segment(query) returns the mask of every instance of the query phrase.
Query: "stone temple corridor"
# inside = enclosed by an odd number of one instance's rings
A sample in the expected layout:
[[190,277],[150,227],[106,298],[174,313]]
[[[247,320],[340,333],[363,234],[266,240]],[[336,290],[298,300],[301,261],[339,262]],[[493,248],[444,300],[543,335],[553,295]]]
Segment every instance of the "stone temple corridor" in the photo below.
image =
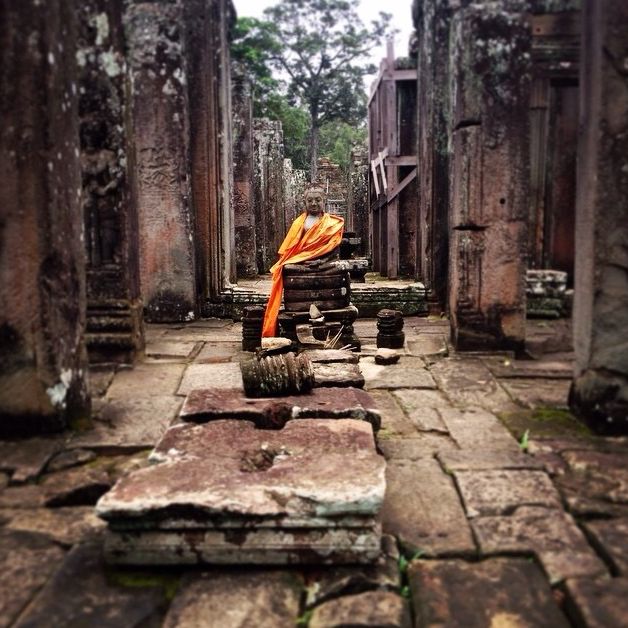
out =
[[372,565],[309,567],[130,567],[106,565],[101,557],[105,523],[94,515],[93,503],[122,475],[147,465],[149,452],[178,414],[186,395],[194,388],[240,389],[241,324],[222,319],[206,319],[187,324],[152,324],[146,330],[146,358],[132,369],[107,365],[89,369],[94,401],[93,426],[74,432],[0,444],[2,488],[0,492],[0,623],[7,626],[265,626],[435,626],[621,626],[628,612],[625,579],[628,568],[628,439],[594,436],[566,410],[573,358],[562,321],[529,322],[529,349],[538,359],[516,359],[510,351],[456,353],[450,346],[448,321],[435,317],[406,317],[406,342],[399,364],[382,367],[374,363],[376,320],[360,319],[355,326],[363,345],[358,361],[368,390],[381,412],[382,422],[376,437],[377,450],[387,459],[381,557]]

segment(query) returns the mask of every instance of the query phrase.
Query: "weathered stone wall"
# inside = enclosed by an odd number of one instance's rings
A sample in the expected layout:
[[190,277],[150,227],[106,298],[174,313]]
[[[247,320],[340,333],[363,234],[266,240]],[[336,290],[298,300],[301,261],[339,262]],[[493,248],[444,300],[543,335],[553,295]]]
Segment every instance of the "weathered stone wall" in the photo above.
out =
[[234,204],[235,238],[237,277],[252,277],[257,275],[255,222],[253,188],[253,175],[254,171],[253,152],[253,104],[250,81],[238,75],[233,82],[233,129],[234,151]]
[[368,176],[369,168],[367,150],[355,150],[351,156],[348,177],[348,230],[354,232],[362,240],[357,251],[357,255],[363,257],[370,257],[369,234],[368,187]]
[[298,169],[294,169],[291,159],[284,159],[284,207],[286,228],[288,228],[297,216],[303,212],[303,197],[307,182],[307,174],[305,170]]
[[0,46],[2,50],[2,70],[0,74],[0,213],[0,406],[0,435],[61,429],[73,418],[85,417],[89,411],[87,388],[87,358],[84,343],[85,317],[85,248],[81,201],[81,176],[78,119],[78,78],[76,65],[77,7],[73,1],[50,0],[44,3],[33,1],[0,3]]
[[276,261],[278,249],[286,233],[286,228],[283,201],[283,168],[284,152],[282,127],[280,122],[267,119],[254,119],[254,162],[255,166],[254,179],[254,204],[257,250],[257,266],[259,274],[267,272]]
[[84,216],[86,229],[87,273],[87,341],[91,360],[120,361],[131,362],[143,346],[141,299],[139,293],[137,217],[129,189],[127,171],[128,157],[126,131],[125,44],[122,22],[123,0],[87,0],[79,6],[79,42],[77,52],[79,72],[79,105]]
[[525,275],[526,223],[529,185],[529,106],[530,34],[524,13],[514,10],[518,5],[524,11],[527,4],[503,1],[480,6],[472,4],[456,13],[452,19],[452,48],[450,56],[450,90],[451,202],[450,207],[449,304],[454,342],[458,348],[522,348],[525,336]]
[[628,258],[628,76],[626,69],[628,57],[628,5],[622,0],[584,0],[583,30],[580,78],[580,106],[581,134],[579,140],[576,223],[576,251],[574,318],[574,336],[577,362],[576,375],[572,390],[572,407],[598,431],[613,433],[628,433]]
[[131,1],[126,8],[124,22],[127,41],[130,90],[130,170],[132,174],[133,198],[137,206],[140,236],[140,284],[147,321],[181,321],[193,319],[197,311],[197,295],[189,165],[189,114],[183,21],[183,2],[159,0],[154,2]]

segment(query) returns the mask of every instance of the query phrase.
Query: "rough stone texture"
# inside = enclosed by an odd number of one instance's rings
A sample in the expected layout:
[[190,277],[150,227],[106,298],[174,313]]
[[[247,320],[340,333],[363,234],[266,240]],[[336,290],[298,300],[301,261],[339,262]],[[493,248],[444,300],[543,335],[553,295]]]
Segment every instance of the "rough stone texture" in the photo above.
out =
[[379,348],[376,352],[374,358],[375,363],[379,365],[389,365],[398,363],[401,356],[397,351],[391,349],[383,348]]
[[541,506],[551,508],[561,508],[560,496],[550,480],[548,475],[541,471],[527,470],[498,470],[471,470],[467,471],[455,470],[454,475],[463,500],[468,517],[508,514],[520,505],[533,506]]
[[430,371],[441,389],[455,405],[464,407],[469,406],[480,406],[492,412],[512,411],[517,409],[517,407],[483,363],[478,358],[450,358],[441,360],[431,366]]
[[[376,454],[371,427],[362,421],[310,419],[290,422],[280,431],[259,431],[249,421],[221,421],[198,426],[184,424],[171,427],[150,457],[158,464],[139,470],[120,480],[98,503],[97,513],[110,522],[111,530],[107,542],[109,560],[121,563],[142,564],[195,563],[199,562],[280,564],[294,562],[371,562],[379,555],[380,531],[374,520],[384,498],[384,460]],[[207,456],[209,447],[220,454]]]
[[[125,574],[109,571],[107,579],[101,556],[102,552],[100,544],[84,544],[72,549],[60,568],[21,615],[19,621],[15,625],[24,628],[28,626],[99,626],[105,628],[125,626],[154,625],[159,619],[160,609],[164,604],[165,596],[157,577],[153,585],[137,585],[131,573],[125,579]],[[130,580],[130,587],[120,586]],[[153,578],[143,576],[150,583]]]
[[314,387],[347,387],[364,388],[365,380],[357,364],[322,364],[318,363],[313,365],[314,376],[315,380]]
[[625,549],[628,547],[628,517],[618,519],[602,520],[586,522],[584,526],[588,536],[596,548],[598,552],[612,568],[614,575],[624,576],[628,576],[628,556]]
[[131,152],[134,166],[131,179],[132,194],[137,206],[139,231],[142,235],[139,241],[139,256],[140,286],[147,321],[162,322],[193,320],[196,313],[196,291],[188,156],[189,146],[189,111],[184,54],[182,3],[164,1],[131,3],[125,8],[124,27],[128,50],[127,59],[131,90],[129,105]]
[[28,485],[13,487],[9,486],[0,492],[0,508],[6,508],[11,509],[16,508],[20,509],[25,508],[35,508],[44,506],[45,499],[42,487],[38,485]]
[[194,341],[174,341],[162,340],[155,342],[151,342],[147,344],[145,352],[146,356],[158,359],[170,359],[175,358],[184,359],[189,357],[195,350],[198,346],[198,343]]
[[131,363],[143,346],[141,302],[139,296],[138,240],[136,207],[131,195],[127,170],[130,161],[127,147],[126,122],[127,115],[125,41],[122,23],[123,3],[103,0],[89,0],[79,4],[79,39],[76,54],[79,73],[81,162],[82,169],[83,209],[86,231],[85,245],[87,256],[87,342],[91,361],[125,361]]
[[470,408],[465,411],[454,409],[439,409],[438,411],[449,433],[460,448],[465,449],[483,450],[488,446],[494,451],[519,452],[518,444],[501,422],[492,414],[480,408]]
[[470,5],[455,12],[452,18],[452,49],[450,59],[451,88],[450,99],[451,114],[449,134],[453,150],[451,158],[451,198],[449,219],[451,236],[449,252],[449,305],[454,343],[458,349],[522,348],[525,336],[525,255],[527,243],[529,136],[528,110],[529,102],[530,38],[524,5],[500,0],[488,6]]
[[356,628],[365,628],[375,626],[382,628],[410,628],[411,624],[410,614],[407,601],[395,593],[382,591],[370,591],[355,595],[342,597],[325,603],[315,608],[308,625],[311,628],[339,628],[349,625]]
[[543,469],[543,463],[532,456],[513,451],[495,451],[490,450],[470,450],[442,452],[437,457],[445,469],[450,472],[457,471],[515,470],[534,470]]
[[353,364],[357,364],[359,360],[359,356],[355,353],[347,350],[325,349],[321,350],[309,350],[304,352],[313,364],[329,364],[344,363]]
[[533,554],[538,559],[548,576],[552,585],[572,577],[593,577],[606,574],[604,565],[587,543],[582,533],[572,518],[560,509],[520,506],[510,517],[480,517],[473,520],[472,525],[482,555],[487,556],[496,554],[511,553]]
[[89,539],[105,529],[105,523],[95,515],[94,509],[90,506],[80,507],[23,509],[16,510],[10,515],[10,519],[6,525],[7,529],[40,534],[61,545],[68,547]]
[[572,407],[597,431],[604,433],[628,433],[628,341],[621,331],[627,322],[628,302],[627,262],[625,244],[628,238],[628,180],[626,176],[628,148],[628,80],[622,68],[626,59],[625,33],[628,22],[628,6],[619,0],[606,0],[602,2],[588,0],[583,3],[582,23],[583,27],[580,74],[582,132],[579,138],[576,207],[576,250],[574,320],[574,340],[577,359],[575,380],[571,399]]
[[206,389],[210,387],[214,389],[223,389],[238,390],[241,394],[244,390],[242,380],[242,376],[239,364],[236,363],[200,364],[195,363],[188,366],[181,381],[181,383],[177,391],[177,395],[187,395],[194,390],[199,389]]
[[587,628],[620,628],[625,625],[628,618],[628,578],[602,579],[592,580],[579,578],[567,581],[566,586],[566,610],[575,625]]
[[111,488],[112,482],[107,473],[103,470],[87,466],[83,466],[53,473],[46,476],[41,483],[45,498],[46,505],[50,507],[90,505],[95,504],[99,497]]
[[214,572],[191,578],[184,582],[172,603],[163,624],[163,628],[198,628],[202,626],[218,626],[222,628],[261,627],[294,628],[298,616],[302,583],[298,575],[287,571],[264,571],[256,570],[251,573],[243,572]]
[[383,439],[394,438],[413,438],[418,435],[417,427],[406,415],[395,398],[390,391],[384,390],[375,390],[370,393],[375,401],[382,416],[382,428],[377,434],[378,442]]
[[389,462],[386,471],[386,494],[382,517],[384,533],[396,535],[402,548],[411,553],[420,549],[428,556],[447,556],[472,555],[475,551],[475,546],[467,520],[451,477],[445,474],[436,461],[430,458],[416,461],[395,459]]
[[87,390],[87,357],[84,342],[85,320],[85,270],[84,233],[81,209],[81,188],[78,123],[78,92],[75,53],[77,22],[75,2],[52,1],[40,4],[10,3],[3,7],[0,31],[0,47],[6,52],[2,63],[0,115],[3,129],[0,139],[0,205],[3,215],[0,237],[0,301],[3,305],[0,317],[0,353],[3,357],[0,373],[0,435],[59,431],[75,418],[83,418],[89,414],[89,398]]
[[380,427],[381,416],[373,397],[360,389],[350,388],[326,389],[314,389],[306,395],[298,395],[279,398],[253,399],[245,397],[242,392],[236,390],[198,389],[189,393],[180,414],[182,420],[197,423],[223,419],[238,419],[250,421],[262,428],[281,428],[289,419],[306,418],[346,418],[367,420],[376,431]]
[[392,394],[402,407],[404,412],[418,429],[422,431],[434,431],[447,433],[447,428],[442,419],[438,411],[438,407],[450,407],[449,403],[440,391],[405,389],[392,391]]
[[504,356],[494,357],[487,356],[482,359],[494,376],[500,378],[507,378],[570,379],[573,377],[573,365],[572,360],[541,359],[537,360],[515,360]]
[[411,355],[427,358],[434,358],[447,357],[449,353],[446,336],[438,334],[429,334],[414,340],[407,340],[407,346]]
[[564,379],[556,380],[549,379],[545,380],[516,378],[518,379],[509,379],[500,381],[501,386],[505,389],[516,402],[522,406],[533,409],[546,407],[561,408],[567,408],[570,385],[570,381]]
[[180,364],[138,364],[132,369],[126,369],[117,372],[109,389],[107,399],[134,399],[140,396],[147,397],[154,394],[167,395],[175,395],[186,365]]
[[423,361],[418,358],[402,357],[398,364],[386,366],[375,364],[374,359],[369,357],[360,360],[360,367],[365,377],[367,390],[381,388],[393,389],[400,388],[420,388],[435,389],[436,385],[431,375],[427,370]]
[[230,361],[239,361],[243,354],[241,351],[241,343],[219,342],[206,342],[201,350],[194,359],[194,363],[203,364],[223,363]]
[[254,197],[253,178],[254,168],[253,135],[253,104],[252,87],[248,79],[236,74],[233,79],[233,115],[234,189],[234,209],[236,264],[238,278],[256,276],[258,272],[256,257],[256,225],[254,209]]
[[456,443],[447,435],[434,432],[420,432],[410,439],[406,438],[388,438],[378,439],[378,448],[387,460],[419,460],[431,457],[442,451],[458,451],[459,449]]
[[11,483],[21,483],[36,479],[41,474],[49,460],[63,448],[63,438],[32,438],[27,440],[13,441],[0,441],[0,470],[11,473]]
[[539,568],[534,564],[522,559],[496,559],[473,563],[467,563],[459,560],[439,561],[413,561],[408,569],[411,594],[414,607],[416,628],[443,626],[503,627],[510,626],[520,628],[566,628],[569,624],[553,599],[552,592]]
[[58,546],[38,534],[5,530],[0,530],[0,625],[6,627],[13,625],[19,614],[35,593],[42,587],[58,564],[63,559],[64,553]]

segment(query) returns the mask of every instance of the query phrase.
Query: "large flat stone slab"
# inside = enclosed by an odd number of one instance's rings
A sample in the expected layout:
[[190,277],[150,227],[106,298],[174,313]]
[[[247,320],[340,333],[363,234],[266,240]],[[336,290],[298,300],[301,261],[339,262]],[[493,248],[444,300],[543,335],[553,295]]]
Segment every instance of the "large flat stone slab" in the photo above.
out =
[[548,407],[557,408],[568,408],[568,395],[571,384],[571,380],[563,379],[552,379],[513,378],[500,380],[501,384],[515,401],[523,406],[531,409]]
[[322,349],[318,350],[308,350],[304,352],[313,364],[325,364],[340,363],[357,364],[359,360],[359,355],[356,353],[348,350],[332,349]]
[[111,523],[106,550],[112,561],[132,564],[223,563],[281,564],[285,563],[370,562],[378,557],[381,532],[374,521],[385,497],[384,459],[376,453],[372,428],[367,422],[346,419],[306,419],[290,422],[281,430],[259,430],[249,421],[217,421],[201,425],[181,424],[171,427],[150,457],[156,464],[123,477],[97,504],[97,513]]
[[373,357],[366,357],[360,360],[360,366],[365,379],[365,386],[366,390],[382,388],[390,389],[409,388],[436,389],[436,384],[421,358],[402,356],[397,364],[391,365],[380,365],[376,364]]
[[448,435],[437,432],[420,432],[411,438],[399,437],[384,437],[380,438],[378,433],[378,448],[383,454],[386,460],[418,460],[428,458],[433,458],[436,453],[447,451],[458,451],[459,447]]
[[444,626],[471,626],[479,628],[567,628],[569,624],[554,600],[551,590],[540,569],[534,564],[522,559],[494,559],[471,563],[459,560],[433,561],[416,560],[411,563],[408,573],[412,600],[415,612],[415,628],[434,628]]
[[465,410],[441,408],[438,409],[439,414],[449,433],[461,449],[466,449],[478,451],[482,450],[519,452],[520,448],[517,442],[497,417],[491,413],[478,407],[472,407]]
[[207,364],[215,364],[233,361],[237,361],[242,354],[242,342],[206,342],[199,353],[194,359],[194,363]]
[[327,364],[313,363],[314,379],[314,387],[346,387],[363,388],[365,383],[365,379],[357,364],[345,363],[335,363]]
[[345,596],[327,602],[315,608],[308,624],[309,628],[341,628],[347,626],[359,628],[375,627],[396,628],[411,628],[410,612],[407,601],[395,593],[387,591],[368,591],[355,595]]
[[[16,625],[25,628],[32,626],[97,626],[101,628],[118,628],[122,626],[154,625],[165,602],[165,592],[156,577],[153,586],[139,586],[135,583],[133,574],[118,574],[110,570],[107,574],[102,559],[102,548],[99,543],[79,545],[72,549],[59,569],[21,616]],[[150,582],[151,577],[144,574],[137,579]],[[121,585],[128,581],[135,585],[127,587]]]
[[483,450],[479,451],[469,450],[440,452],[437,456],[442,465],[448,472],[461,471],[513,470],[543,470],[545,465],[534,457],[519,452]]
[[574,373],[574,366],[572,360],[552,360],[548,359],[538,360],[516,360],[502,356],[488,356],[481,359],[496,378],[520,378],[563,379],[572,380]]
[[628,578],[600,579],[578,579],[566,581],[566,606],[568,615],[576,626],[587,628],[624,628],[628,623]]
[[560,496],[546,472],[534,470],[508,469],[493,469],[491,470],[458,470],[453,472],[462,497],[468,517],[508,514],[521,505],[532,506],[541,506],[549,508],[562,508]]
[[289,419],[320,418],[348,418],[368,421],[377,431],[381,422],[380,413],[373,398],[362,390],[354,388],[325,388],[313,390],[308,394],[283,397],[265,398],[247,398],[241,390],[197,389],[188,394],[180,414],[182,420],[188,422],[203,423],[216,420],[239,419],[250,421],[260,428],[281,428]]
[[236,573],[215,571],[198,576],[189,577],[182,584],[170,607],[162,628],[194,628],[216,626],[223,628],[263,627],[292,628],[296,625],[303,583],[297,574],[281,571],[257,570],[252,573],[240,572]]
[[559,509],[521,506],[511,516],[497,517],[480,517],[471,521],[482,555],[486,556],[509,553],[531,554],[537,557],[553,585],[568,578],[577,577],[596,577],[607,573],[605,566],[588,544],[583,534],[571,516]]
[[42,472],[50,459],[63,448],[64,439],[56,437],[48,438],[33,438],[16,441],[0,441],[0,470],[11,474],[12,483],[21,483],[36,479]]
[[491,412],[515,411],[518,407],[497,381],[483,362],[477,358],[445,358],[436,362],[431,366],[430,371],[440,388],[456,406],[463,408],[471,406],[481,407]]
[[589,537],[592,541],[598,552],[612,568],[614,575],[628,576],[628,516],[624,518],[592,521],[586,522],[584,525]]
[[[12,626],[22,610],[39,589],[43,586],[52,573],[63,559],[64,553],[62,549],[46,538],[38,534],[9,530],[0,530],[0,627]],[[55,625],[46,622],[38,625]]]
[[106,400],[129,399],[135,399],[139,397],[149,397],[156,394],[163,395],[175,395],[185,368],[185,364],[171,363],[150,364],[141,363],[131,368],[124,369],[117,371],[107,392]]
[[184,360],[189,357],[199,346],[199,342],[191,341],[158,340],[156,341],[148,342],[145,349],[145,353],[147,357],[151,357],[155,359],[177,359]]
[[472,555],[475,551],[475,544],[461,503],[451,477],[446,474],[435,460],[427,458],[413,461],[394,459],[388,463],[386,472],[387,486],[382,518],[384,532],[396,536],[404,549],[411,553],[420,549],[428,556]]
[[189,394],[192,390],[212,388],[219,389],[236,389],[242,391],[244,390],[239,363],[228,362],[230,363],[198,364],[194,363],[187,366],[179,387],[176,394],[184,396]]
[[445,397],[440,391],[434,390],[400,389],[391,392],[398,401],[406,414],[419,431],[433,431],[447,433],[449,432],[438,411],[438,407],[451,408],[451,405]]
[[381,429],[378,433],[378,441],[384,438],[395,437],[413,438],[419,435],[416,427],[413,423],[403,411],[395,398],[390,391],[384,390],[374,390],[370,393],[382,415],[382,425]]

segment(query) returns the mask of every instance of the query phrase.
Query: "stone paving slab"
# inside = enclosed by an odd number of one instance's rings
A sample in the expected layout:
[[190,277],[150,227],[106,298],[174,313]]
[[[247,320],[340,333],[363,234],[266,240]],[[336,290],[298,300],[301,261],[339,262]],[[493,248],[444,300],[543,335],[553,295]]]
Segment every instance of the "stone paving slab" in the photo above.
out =
[[315,608],[308,625],[309,628],[340,628],[349,626],[357,628],[379,627],[384,628],[410,628],[412,624],[407,601],[395,593],[384,591],[368,591],[357,595],[345,596],[329,601]]
[[433,561],[418,560],[411,563],[408,572],[416,628],[433,628],[447,626],[490,628],[565,628],[570,625],[554,601],[551,590],[540,569],[535,564],[523,559],[509,558],[487,560],[477,563],[470,563],[459,560]]
[[81,466],[49,474],[44,477],[40,485],[43,490],[46,506],[52,507],[73,506],[94,505],[101,495],[110,489],[113,483],[105,469],[87,466]]
[[225,390],[230,389],[244,390],[239,363],[231,363],[205,364],[190,364],[186,369],[177,392],[178,395],[184,396],[189,394],[192,390],[212,388]]
[[235,362],[239,362],[239,358],[246,354],[242,350],[242,343],[241,342],[206,342],[198,354],[194,359],[194,363],[207,364],[222,363],[231,361]]
[[373,357],[365,357],[360,360],[360,367],[366,382],[365,386],[366,390],[375,389],[420,388],[435,389],[436,385],[426,366],[421,358],[402,356],[399,362],[393,365],[376,365]]
[[105,395],[112,381],[117,369],[115,365],[108,365],[90,365],[89,370],[89,390],[92,397],[100,397]]
[[[101,628],[118,628],[122,626],[156,625],[165,602],[165,594],[161,586],[134,586],[126,588],[116,584],[116,574],[110,573],[107,579],[101,556],[102,552],[101,543],[78,545],[70,551],[62,565],[20,617],[15,626],[22,628],[37,626],[97,626]],[[119,581],[133,580],[133,575],[127,576],[120,574]],[[150,576],[144,575],[144,580],[150,580]]]
[[484,451],[468,450],[462,451],[449,451],[439,453],[437,457],[445,469],[450,472],[459,471],[515,470],[543,470],[544,464],[534,457],[520,452],[483,450]]
[[196,349],[201,345],[195,341],[185,341],[163,340],[159,340],[146,343],[145,352],[146,356],[158,359],[173,359],[171,358],[185,359],[191,356]]
[[583,524],[588,536],[592,541],[598,552],[611,567],[615,575],[624,576],[628,576],[628,517],[623,518],[589,521]]
[[501,384],[515,401],[523,407],[532,408],[542,408],[546,407],[561,408],[568,408],[568,395],[572,380],[560,379],[549,380],[549,379],[515,378],[499,380]]
[[437,361],[431,366],[430,371],[439,387],[456,406],[461,407],[477,406],[493,412],[515,411],[517,407],[483,362],[477,358],[457,358],[446,358]]
[[447,428],[440,415],[437,408],[451,408],[451,404],[441,392],[436,390],[400,389],[392,391],[392,393],[399,403],[403,410],[418,430],[425,431],[432,431],[448,433]]
[[444,472],[436,460],[428,458],[414,461],[393,459],[389,463],[386,470],[387,481],[385,502],[382,514],[383,529],[385,533],[396,535],[402,548],[411,553],[421,549],[428,556],[452,556],[471,555],[476,551],[470,528],[457,492],[451,477]]
[[63,449],[65,438],[61,437],[51,437],[49,438],[33,438],[16,441],[0,441],[0,470],[11,474],[11,483],[23,483],[35,479],[41,474],[49,460],[57,453]]
[[576,626],[587,628],[625,628],[628,624],[628,578],[600,579],[583,579],[579,578],[566,581],[566,604],[568,615]]
[[502,356],[486,356],[481,359],[483,361],[496,378],[513,378],[566,379],[571,381],[573,379],[574,369],[573,360],[517,360]]
[[187,578],[182,584],[170,607],[162,628],[194,628],[211,627],[230,628],[259,627],[294,628],[298,617],[302,582],[298,574],[285,571],[255,570],[237,571],[226,572],[214,571],[204,574]]
[[466,410],[439,408],[438,412],[449,433],[461,449],[503,451],[516,452],[520,451],[518,443],[497,417],[487,411],[477,407],[471,407]]
[[[38,590],[42,587],[64,557],[64,551],[54,543],[39,534],[10,530],[0,530],[0,626],[5,627],[12,626],[22,610]],[[54,625],[46,622],[41,625]]]
[[560,496],[546,473],[542,471],[517,469],[515,470],[494,469],[490,470],[454,470],[454,476],[465,506],[468,517],[511,514],[518,506],[542,506],[548,508],[562,508]]
[[271,398],[247,398],[241,390],[196,389],[188,394],[180,414],[181,419],[187,422],[202,423],[215,420],[236,419],[251,421],[261,428],[280,428],[290,419],[321,418],[348,418],[367,421],[372,425],[374,430],[378,430],[381,423],[381,414],[373,397],[361,389],[350,388],[336,388],[314,389],[308,394]]
[[419,336],[417,339],[407,339],[407,345],[410,355],[415,356],[429,358],[436,358],[447,357],[449,353],[447,339],[444,334],[432,333]]
[[413,438],[418,435],[418,431],[414,423],[405,414],[390,391],[384,390],[374,390],[370,393],[382,416],[382,426],[378,436],[378,441],[385,437],[396,437]]
[[6,529],[27,532],[37,533],[63,546],[69,547],[85,540],[91,539],[105,530],[105,523],[96,516],[92,506],[81,506],[79,507],[19,509],[11,511],[0,511],[0,518],[7,520]]
[[29,484],[21,486],[9,486],[0,492],[0,509],[31,508],[43,507],[45,503],[45,498],[42,486]]
[[333,349],[322,349],[320,350],[308,350],[303,352],[310,360],[314,364],[318,363],[323,364],[335,364],[344,363],[357,364],[359,361],[359,355],[355,352],[347,350]]
[[433,458],[436,453],[447,451],[459,451],[459,447],[450,436],[437,432],[420,432],[411,438],[378,436],[377,440],[379,449],[387,460],[419,460],[427,458]]
[[153,446],[159,439],[177,416],[183,400],[173,394],[163,395],[158,387],[152,395],[145,391],[138,393],[135,398],[124,397],[111,399],[98,410],[94,418],[92,429],[82,432],[77,432],[68,446],[75,448],[84,448],[112,452],[131,452]]
[[326,364],[316,363],[312,365],[314,374],[314,387],[346,387],[363,388],[365,384],[365,379],[360,369],[357,364],[343,363]]
[[508,553],[534,554],[542,565],[552,584],[556,584],[568,578],[577,577],[596,577],[607,573],[605,566],[588,544],[583,534],[570,515],[559,509],[521,506],[511,516],[497,517],[480,517],[471,521],[482,555],[487,556]]
[[171,363],[164,363],[150,364],[140,363],[132,369],[123,369],[116,372],[113,381],[108,390],[105,400],[135,399],[139,397],[149,397],[156,394],[163,395],[175,395],[185,368],[185,364]]

